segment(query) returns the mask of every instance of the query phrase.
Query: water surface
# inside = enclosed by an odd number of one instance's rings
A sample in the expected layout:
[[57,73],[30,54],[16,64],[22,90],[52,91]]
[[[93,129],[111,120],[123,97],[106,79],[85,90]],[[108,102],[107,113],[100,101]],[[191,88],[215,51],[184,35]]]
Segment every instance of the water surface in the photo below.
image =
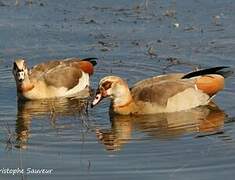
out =
[[199,67],[205,68],[220,65],[234,66],[235,46],[235,26],[234,1],[210,0],[156,1],[144,0],[98,1],[66,1],[58,0],[54,1],[40,0],[26,1],[2,0],[0,5],[0,152],[1,168],[18,168],[53,169],[52,175],[13,175],[0,174],[1,179],[118,179],[218,179],[230,179],[234,178],[235,158],[234,90],[235,86],[234,75],[226,81],[226,89],[218,94],[213,105],[194,109],[190,111],[165,115],[145,116],[138,117],[118,116],[110,118],[108,113],[109,101],[105,100],[92,110],[87,106],[88,100],[75,98],[44,101],[17,102],[15,84],[11,71],[12,61],[16,58],[23,57],[27,59],[30,66],[51,59],[57,59],[71,57],[99,57],[96,71],[91,81],[92,87],[96,88],[99,79],[106,75],[118,75],[127,80],[129,85],[145,78],[159,74],[180,71],[186,72]]

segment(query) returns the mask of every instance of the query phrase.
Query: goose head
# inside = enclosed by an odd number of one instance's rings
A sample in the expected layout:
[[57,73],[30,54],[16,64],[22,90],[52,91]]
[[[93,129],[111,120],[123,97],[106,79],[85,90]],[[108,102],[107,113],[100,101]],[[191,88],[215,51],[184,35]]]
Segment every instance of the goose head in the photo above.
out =
[[91,107],[93,107],[99,103],[102,99],[107,97],[111,98],[113,105],[121,105],[127,103],[125,102],[130,100],[130,92],[127,84],[124,80],[119,77],[115,76],[108,76],[103,78],[102,78],[99,83],[94,100],[92,102]]
[[22,84],[27,78],[28,80],[28,75],[29,71],[27,67],[27,65],[24,59],[18,59],[13,63],[13,67],[12,72],[16,81],[17,84]]

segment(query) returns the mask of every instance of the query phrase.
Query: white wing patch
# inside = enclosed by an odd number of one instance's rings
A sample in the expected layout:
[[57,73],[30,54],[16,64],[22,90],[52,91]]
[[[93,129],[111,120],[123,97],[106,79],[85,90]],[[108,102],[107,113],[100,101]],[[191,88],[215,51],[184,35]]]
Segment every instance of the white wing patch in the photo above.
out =
[[79,78],[79,82],[76,86],[65,93],[64,96],[69,96],[77,93],[85,89],[89,86],[89,75],[86,73],[82,72],[82,75],[80,79]]
[[208,104],[210,102],[211,98],[206,94],[199,90],[193,88],[189,88],[185,90],[168,99],[166,108],[166,112],[173,112],[178,111],[185,110],[199,106]]

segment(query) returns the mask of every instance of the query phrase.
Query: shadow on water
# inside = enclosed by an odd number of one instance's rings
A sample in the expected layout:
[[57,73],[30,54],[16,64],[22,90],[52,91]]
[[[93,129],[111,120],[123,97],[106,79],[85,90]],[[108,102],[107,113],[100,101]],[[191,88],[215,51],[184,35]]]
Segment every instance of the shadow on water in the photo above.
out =
[[123,145],[129,143],[133,139],[131,134],[135,131],[145,133],[149,137],[161,140],[168,140],[176,138],[184,135],[190,133],[196,133],[198,137],[205,136],[222,132],[222,130],[226,116],[226,115],[216,104],[211,103],[210,105],[196,108],[186,111],[171,113],[153,115],[139,116],[129,116],[115,115],[110,117],[111,125],[111,129],[96,129],[96,134],[99,141],[104,145],[106,149],[112,151],[121,150]]
[[[15,128],[16,136],[16,143],[15,147],[18,148],[26,149],[28,145],[28,141],[30,137],[31,128],[31,124],[33,120],[40,118],[48,119],[52,129],[62,128],[66,125],[61,125],[57,124],[57,119],[63,117],[72,117],[76,119],[78,118],[81,119],[87,128],[89,128],[87,122],[86,123],[87,117],[87,109],[88,101],[87,99],[67,98],[60,98],[60,99],[29,101],[18,101],[18,111],[16,121],[16,130]],[[67,124],[68,127],[72,125]]]

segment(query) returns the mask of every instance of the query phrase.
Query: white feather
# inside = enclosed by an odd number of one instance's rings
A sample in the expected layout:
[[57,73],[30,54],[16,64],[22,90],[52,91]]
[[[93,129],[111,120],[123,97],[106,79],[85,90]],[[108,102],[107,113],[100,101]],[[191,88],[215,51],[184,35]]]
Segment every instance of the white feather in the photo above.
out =
[[79,78],[79,82],[75,87],[71,89],[66,92],[65,92],[64,96],[69,96],[77,93],[80,92],[88,87],[89,87],[89,74],[82,72],[82,75],[80,79]]

